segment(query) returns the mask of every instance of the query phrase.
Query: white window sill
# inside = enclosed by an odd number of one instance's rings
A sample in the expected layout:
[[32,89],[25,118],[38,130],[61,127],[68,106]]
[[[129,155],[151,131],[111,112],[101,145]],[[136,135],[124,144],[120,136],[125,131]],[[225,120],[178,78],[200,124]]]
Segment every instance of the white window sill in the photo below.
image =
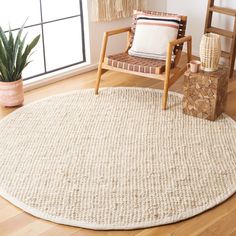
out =
[[67,78],[75,76],[86,72],[97,69],[98,65],[96,64],[91,65],[90,63],[86,62],[81,64],[65,69],[35,78],[30,79],[23,82],[24,86],[24,92],[29,91],[40,87],[45,86],[49,84],[54,83],[58,81],[63,80]]

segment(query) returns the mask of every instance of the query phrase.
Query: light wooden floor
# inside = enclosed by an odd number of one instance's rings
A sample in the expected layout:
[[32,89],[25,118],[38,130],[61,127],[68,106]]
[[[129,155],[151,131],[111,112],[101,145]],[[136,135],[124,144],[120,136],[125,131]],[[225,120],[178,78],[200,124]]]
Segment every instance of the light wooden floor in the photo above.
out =
[[[215,236],[236,236],[236,194],[224,203],[213,209],[191,219],[174,224],[146,229],[130,231],[95,231],[60,225],[56,224],[36,218],[28,214],[17,208],[2,198],[0,198],[0,236],[18,235],[23,236],[34,236],[38,235],[45,236],[64,236],[68,235],[75,236],[160,236]],[[65,92],[77,89],[92,88],[94,84],[96,72],[94,71],[78,76],[44,87],[25,93],[25,104],[51,95]],[[103,87],[112,86],[132,86],[158,88],[162,88],[162,82],[150,79],[144,78],[112,72],[108,72],[104,77],[101,84]],[[226,109],[226,113],[236,120],[236,74],[233,79],[231,79],[229,87],[227,108]],[[183,79],[181,79],[170,89],[178,92],[182,92],[182,87]],[[14,110],[12,109],[0,108],[0,118],[2,118]]]

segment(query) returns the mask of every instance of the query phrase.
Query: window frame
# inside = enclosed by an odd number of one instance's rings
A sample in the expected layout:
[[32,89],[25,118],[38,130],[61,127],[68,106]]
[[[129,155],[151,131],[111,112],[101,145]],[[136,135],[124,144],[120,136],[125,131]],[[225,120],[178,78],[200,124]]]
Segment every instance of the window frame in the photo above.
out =
[[[84,25],[84,21],[83,6],[82,0],[77,0],[79,4],[80,10],[80,14],[70,16],[56,19],[48,21],[43,21],[43,13],[42,0],[39,0],[40,6],[39,8],[40,12],[40,22],[36,24],[27,25],[23,28],[30,28],[38,26],[42,27],[41,28],[41,36],[42,40],[43,56],[44,68],[44,72],[31,76],[24,78],[23,77],[23,81],[26,81],[31,79],[49,74],[55,72],[72,67],[86,62],[86,54]],[[77,18],[78,17],[80,18],[81,28],[82,56],[82,61],[80,61],[51,70],[47,70],[46,61],[45,43],[44,32],[44,25],[52,23],[69,19]],[[12,29],[12,32],[19,30],[21,28],[14,28],[16,29]]]

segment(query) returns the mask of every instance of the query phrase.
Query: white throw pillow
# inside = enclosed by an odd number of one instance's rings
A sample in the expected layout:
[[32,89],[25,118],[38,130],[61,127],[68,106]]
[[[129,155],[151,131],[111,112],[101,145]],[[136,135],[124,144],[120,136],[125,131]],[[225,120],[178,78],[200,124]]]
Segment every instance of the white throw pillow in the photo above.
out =
[[[167,47],[169,42],[176,39],[178,34],[179,27],[181,19],[179,16],[160,16],[144,14],[138,14],[137,19],[135,33],[134,38],[131,49],[128,51],[129,55],[148,58],[164,60],[166,59],[167,51]],[[174,54],[171,58],[174,59]]]

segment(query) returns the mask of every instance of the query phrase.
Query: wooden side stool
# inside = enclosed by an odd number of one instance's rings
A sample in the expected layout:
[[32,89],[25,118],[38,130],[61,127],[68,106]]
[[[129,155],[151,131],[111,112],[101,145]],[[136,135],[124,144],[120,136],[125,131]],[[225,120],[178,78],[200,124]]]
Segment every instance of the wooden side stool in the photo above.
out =
[[185,114],[214,121],[224,110],[227,97],[228,79],[228,68],[224,67],[219,67],[218,71],[212,72],[207,72],[201,71],[198,73],[192,73],[188,71],[185,73],[184,84],[183,112]]

